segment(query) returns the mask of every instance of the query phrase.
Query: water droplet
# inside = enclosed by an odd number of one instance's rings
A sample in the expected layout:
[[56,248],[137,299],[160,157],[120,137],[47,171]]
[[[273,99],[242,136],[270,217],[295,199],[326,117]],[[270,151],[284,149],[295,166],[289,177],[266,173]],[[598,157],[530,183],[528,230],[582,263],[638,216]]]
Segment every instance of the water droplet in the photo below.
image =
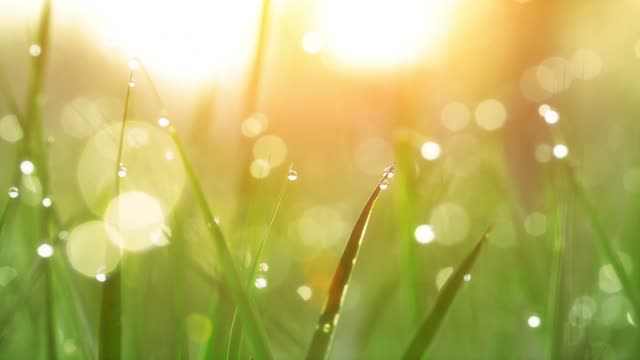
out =
[[42,205],[47,208],[48,208],[52,205],[52,201],[49,197],[45,197],[42,201]]
[[41,47],[37,44],[32,44],[29,48],[29,52],[31,56],[36,57],[40,55],[41,53]]
[[26,175],[30,175],[34,172],[35,168],[34,164],[30,161],[28,160],[24,160],[26,161],[21,162],[20,167],[21,172]]
[[37,248],[37,252],[39,256],[44,258],[48,258],[52,256],[54,251],[53,247],[50,244],[44,243]]
[[386,167],[383,172],[383,174],[386,174],[386,179],[389,179],[394,177],[395,173],[395,169],[392,167]]
[[465,274],[463,278],[465,282],[467,282],[471,281],[471,275],[469,274]]
[[311,298],[312,294],[312,290],[309,286],[303,285],[299,287],[298,287],[297,291],[298,295],[303,299],[301,300],[307,301]]
[[168,127],[170,124],[170,120],[168,118],[164,117],[160,117],[158,120],[158,124],[159,126],[165,128],[163,127]]
[[331,329],[331,324],[327,323],[325,323],[322,328],[322,331],[325,333],[329,333]]
[[98,273],[97,275],[96,273],[96,280],[100,282],[105,282],[107,278],[106,279],[106,274],[102,273]]
[[259,270],[263,272],[267,272],[269,270],[269,266],[268,263],[260,263],[259,266]]
[[288,180],[293,181],[297,180],[298,176],[297,172],[294,170],[289,170],[288,176]]
[[388,188],[389,186],[389,182],[386,180],[384,180],[379,186],[381,190],[384,190]]
[[120,162],[118,173],[117,173],[119,177],[126,177],[127,175],[127,168],[121,163]]
[[128,86],[131,88],[135,87],[136,83],[137,82],[133,79],[132,79],[128,82]]
[[10,187],[8,191],[8,194],[10,198],[17,198],[19,195],[19,191],[17,187]]
[[266,279],[262,277],[258,277],[255,281],[255,287],[259,289],[265,288],[267,285],[267,281]]

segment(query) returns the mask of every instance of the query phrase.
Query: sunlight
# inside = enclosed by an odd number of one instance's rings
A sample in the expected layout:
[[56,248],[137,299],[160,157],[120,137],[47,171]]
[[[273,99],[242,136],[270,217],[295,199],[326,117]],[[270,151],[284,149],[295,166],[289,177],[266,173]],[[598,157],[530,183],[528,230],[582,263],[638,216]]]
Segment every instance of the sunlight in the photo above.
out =
[[237,66],[241,59],[247,58],[250,54],[255,36],[258,14],[261,2],[257,0],[242,0],[230,2],[221,0],[205,1],[198,0],[172,1],[136,0],[88,1],[90,7],[88,17],[95,21],[95,26],[91,26],[106,47],[121,51],[128,57],[139,57],[151,70],[183,80],[196,80],[225,73],[231,66]]
[[442,40],[450,25],[450,16],[458,0],[376,0],[372,1],[360,0],[327,0],[321,5],[320,24],[326,36],[328,48],[336,59],[348,65],[381,67],[405,64],[418,61],[421,55],[434,51]]

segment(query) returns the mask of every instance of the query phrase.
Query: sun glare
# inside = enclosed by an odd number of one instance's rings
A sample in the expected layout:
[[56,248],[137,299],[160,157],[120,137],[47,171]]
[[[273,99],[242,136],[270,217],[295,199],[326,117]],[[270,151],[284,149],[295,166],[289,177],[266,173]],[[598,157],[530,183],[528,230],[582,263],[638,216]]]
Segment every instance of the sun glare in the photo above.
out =
[[329,50],[337,60],[349,65],[381,67],[405,64],[418,61],[422,54],[434,52],[449,28],[450,16],[458,0],[326,0],[322,6],[319,16],[321,26],[325,34]]
[[95,24],[91,27],[107,48],[120,50],[127,58],[137,56],[150,68],[165,75],[183,78],[180,80],[192,80],[224,73],[231,67],[236,66],[249,56],[252,50],[261,2],[257,0],[224,1],[220,0],[204,1],[199,0],[169,1],[139,0],[87,1],[90,7],[88,17]]

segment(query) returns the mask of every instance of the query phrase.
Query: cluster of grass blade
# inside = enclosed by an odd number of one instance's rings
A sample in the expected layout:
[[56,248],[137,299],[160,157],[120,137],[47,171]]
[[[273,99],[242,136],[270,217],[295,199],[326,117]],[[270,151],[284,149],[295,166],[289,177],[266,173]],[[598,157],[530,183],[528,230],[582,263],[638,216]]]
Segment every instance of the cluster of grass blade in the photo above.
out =
[[[169,125],[169,133],[184,167],[187,177],[197,201],[199,209],[205,219],[207,230],[214,246],[216,259],[221,269],[224,284],[229,290],[238,310],[238,315],[247,333],[249,342],[253,351],[253,355],[261,359],[269,359],[274,357],[269,343],[264,325],[258,313],[257,308],[253,300],[249,295],[240,276],[222,231],[214,219],[214,215],[210,208],[201,184],[188,158],[174,125]],[[150,75],[142,63],[141,67],[149,81],[151,90],[162,109],[166,109],[164,102]]]
[[264,326],[261,321],[256,307],[253,301],[248,295],[241,280],[228,247],[221,230],[214,220],[214,216],[209,207],[204,192],[196,175],[187,157],[183,147],[174,128],[170,127],[170,133],[183,164],[193,191],[195,192],[199,207],[205,219],[208,231],[214,245],[218,261],[222,270],[223,279],[230,290],[239,310],[239,316],[244,322],[252,348],[256,357],[262,359],[269,359],[273,357]]
[[419,359],[428,351],[436,336],[440,327],[448,312],[464,280],[464,276],[470,272],[483,246],[486,242],[493,226],[489,226],[475,246],[463,261],[450,276],[442,288],[434,306],[430,314],[420,327],[407,349],[404,355],[403,359]]
[[[49,193],[48,163],[44,148],[44,135],[42,116],[42,104],[45,69],[49,52],[49,43],[52,5],[50,0],[44,0],[42,5],[34,42],[40,49],[39,54],[31,57],[29,78],[26,96],[25,111],[21,112],[6,80],[3,78],[0,88],[7,104],[19,120],[19,125],[24,134],[24,139],[19,144],[18,159],[23,156],[29,158],[35,164],[36,174],[39,178],[43,196]],[[47,300],[44,304],[45,324],[46,334],[45,341],[47,358],[56,359],[58,355],[56,348],[56,331],[54,321],[53,263],[37,258],[24,284],[21,288],[15,301],[0,318],[3,330],[13,318],[25,297],[31,292],[40,276],[45,275],[44,296]],[[39,207],[35,212],[38,219],[37,223],[40,238],[55,241],[51,234],[57,219],[53,210]],[[17,203],[21,200],[17,199],[7,203],[0,219],[0,233],[4,227],[9,208],[12,203]],[[20,173],[14,169],[13,182],[17,185],[20,178]]]

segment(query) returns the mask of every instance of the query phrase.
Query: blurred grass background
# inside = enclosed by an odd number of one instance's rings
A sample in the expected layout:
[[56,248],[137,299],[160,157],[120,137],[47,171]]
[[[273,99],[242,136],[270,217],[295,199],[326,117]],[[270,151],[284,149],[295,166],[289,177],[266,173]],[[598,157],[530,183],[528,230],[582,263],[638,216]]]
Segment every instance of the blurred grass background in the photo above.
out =
[[[143,251],[126,251],[120,262],[123,319],[122,352],[123,358],[198,358],[210,342],[213,358],[225,358],[235,304],[223,277],[203,219],[174,144],[157,119],[166,116],[178,132],[243,279],[278,200],[279,189],[291,163],[299,178],[288,183],[261,259],[268,267],[252,292],[276,358],[301,358],[305,355],[334,272],[358,213],[386,167],[398,161],[396,175],[374,209],[343,307],[330,358],[399,358],[432,308],[442,283],[471,249],[488,224],[495,223],[493,233],[455,301],[432,346],[431,357],[444,359],[545,358],[617,359],[638,357],[636,315],[608,258],[600,256],[593,220],[576,194],[571,176],[579,178],[630,278],[631,290],[637,294],[638,247],[635,240],[640,189],[640,164],[635,153],[639,138],[637,73],[640,54],[640,28],[634,16],[640,5],[630,0],[611,2],[507,0],[457,1],[438,48],[387,64],[343,62],[328,38],[317,53],[302,46],[306,33],[323,34],[320,1],[272,1],[262,43],[256,41],[261,22],[260,2],[220,3],[206,12],[196,0],[185,4],[128,7],[115,1],[103,19],[69,1],[54,2],[41,103],[45,150],[51,189],[43,194],[41,174],[20,174],[20,163],[33,158],[16,119],[25,117],[28,88],[41,3],[3,0],[1,4],[0,107],[0,189],[19,188],[19,197],[0,196],[0,209],[5,215],[0,234],[0,321],[0,358],[97,358],[101,296],[104,284],[73,266],[65,240],[79,224],[105,218],[115,178],[114,171],[132,51],[107,45],[98,38],[101,20],[121,17],[128,30],[164,25],[163,32],[150,33],[168,44],[160,51],[142,51],[141,59],[150,76],[135,69],[123,154],[126,175],[121,182],[121,193],[144,192],[158,208],[133,203],[126,215],[134,222],[158,209],[167,242],[147,242],[149,230],[125,236],[142,239]],[[404,12],[367,29],[367,6],[350,21],[374,38],[401,26]],[[205,22],[230,17],[228,33],[197,26],[192,34],[179,31],[186,21]],[[52,198],[51,208],[60,225],[41,224],[44,197]],[[60,238],[52,257],[39,260],[37,248]],[[45,261],[50,273],[31,284],[35,262]],[[47,346],[48,313],[52,316],[55,354]],[[560,115],[557,124],[546,123],[542,103]],[[377,45],[382,48],[403,39],[380,37]],[[196,42],[180,54],[171,44]],[[193,60],[208,54],[212,69]],[[239,358],[252,355],[245,340]],[[262,47],[263,55],[256,64],[255,47]],[[421,224],[433,232],[415,234]],[[226,50],[233,55],[217,61]]]

